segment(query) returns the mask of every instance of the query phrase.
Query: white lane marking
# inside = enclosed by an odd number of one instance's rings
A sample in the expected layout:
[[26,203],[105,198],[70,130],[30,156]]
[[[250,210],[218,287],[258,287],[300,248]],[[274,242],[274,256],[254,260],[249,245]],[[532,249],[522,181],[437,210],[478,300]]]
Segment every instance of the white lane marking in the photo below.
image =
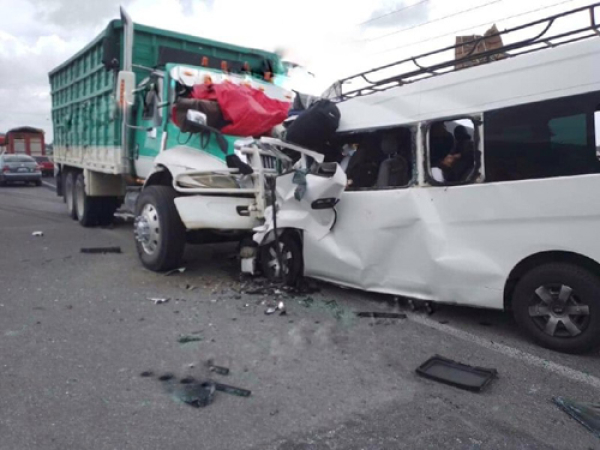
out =
[[42,184],[53,189],[57,188],[56,187],[56,186],[52,184],[42,180]]
[[472,334],[435,321],[426,317],[414,314],[408,314],[408,318],[412,321],[451,335],[460,339],[474,343],[487,349],[495,351],[504,355],[524,362],[533,366],[538,367],[569,379],[575,381],[589,385],[600,390],[600,379],[594,376],[542,358],[512,347],[485,339]]

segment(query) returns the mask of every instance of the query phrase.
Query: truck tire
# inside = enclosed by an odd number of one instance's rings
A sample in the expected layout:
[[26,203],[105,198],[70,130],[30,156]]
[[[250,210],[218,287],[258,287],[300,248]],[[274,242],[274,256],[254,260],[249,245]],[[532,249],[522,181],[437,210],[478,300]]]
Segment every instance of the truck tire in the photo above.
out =
[[118,197],[99,197],[94,199],[96,203],[96,212],[98,224],[101,226],[107,226],[112,224],[114,218],[114,214],[119,205]]
[[186,239],[186,230],[181,220],[174,203],[177,193],[172,187],[155,185],[145,188],[136,201],[134,230],[138,255],[144,266],[150,270],[159,272],[174,269],[180,265],[183,255]]
[[72,171],[67,171],[65,175],[64,192],[64,197],[68,212],[70,216],[73,220],[77,220],[77,215],[75,203],[75,181],[76,173]]
[[515,288],[512,304],[515,319],[522,329],[536,342],[543,347],[562,352],[575,354],[588,352],[600,347],[600,278],[583,267],[567,263],[549,263],[533,269],[524,275]]
[[89,197],[85,192],[85,179],[83,173],[79,173],[76,178],[74,194],[76,217],[80,224],[85,227],[92,227],[98,224],[96,207],[97,203],[95,198]]

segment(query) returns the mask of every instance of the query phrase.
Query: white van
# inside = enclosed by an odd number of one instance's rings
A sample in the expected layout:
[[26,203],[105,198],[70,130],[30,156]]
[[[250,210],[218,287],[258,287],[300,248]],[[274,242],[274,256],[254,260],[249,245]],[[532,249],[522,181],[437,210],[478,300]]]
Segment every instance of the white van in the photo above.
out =
[[[583,352],[600,346],[600,163],[598,156],[600,129],[600,40],[595,22],[582,33],[548,35],[504,47],[500,60],[462,70],[453,70],[455,61],[415,69],[400,75],[389,75],[392,65],[355,76],[352,81],[367,80],[362,88],[343,80],[335,88],[341,117],[336,143],[358,146],[345,174],[339,165],[323,167],[306,175],[306,196],[299,199],[292,173],[278,177],[277,184],[277,233],[271,220],[258,230],[254,239],[263,246],[277,235],[281,253],[270,243],[262,253],[264,270],[279,273],[282,265],[289,280],[300,274],[349,287],[436,302],[511,310],[520,326],[541,345],[564,352]],[[540,42],[556,46],[516,57],[511,56],[540,48]],[[593,12],[597,4],[568,14]],[[342,92],[339,86],[355,86],[351,92]],[[371,81],[381,73],[386,75],[378,81]],[[546,20],[551,24],[560,16]]]

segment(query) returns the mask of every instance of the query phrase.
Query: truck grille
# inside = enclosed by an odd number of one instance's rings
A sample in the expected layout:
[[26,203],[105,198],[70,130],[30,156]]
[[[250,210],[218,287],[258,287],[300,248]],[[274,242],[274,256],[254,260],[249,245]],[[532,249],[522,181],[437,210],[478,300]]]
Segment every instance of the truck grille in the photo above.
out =
[[267,169],[275,169],[276,167],[276,158],[273,156],[261,155],[261,159],[263,167]]

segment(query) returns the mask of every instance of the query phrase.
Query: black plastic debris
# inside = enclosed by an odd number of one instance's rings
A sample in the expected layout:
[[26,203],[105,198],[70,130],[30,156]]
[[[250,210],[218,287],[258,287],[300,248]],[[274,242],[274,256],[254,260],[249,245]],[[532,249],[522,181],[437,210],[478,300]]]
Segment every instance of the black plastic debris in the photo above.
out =
[[596,404],[587,402],[577,402],[560,397],[554,397],[553,402],[572,418],[581,424],[597,437],[600,438],[600,404]]
[[195,382],[196,381],[194,377],[189,376],[181,379],[180,380],[180,384],[191,384]]
[[213,402],[216,388],[214,383],[208,381],[200,383],[192,381],[188,383],[182,383],[182,382],[187,379],[181,380],[180,385],[175,388],[173,394],[181,401],[193,407],[198,408],[205,407]]
[[90,254],[97,254],[116,253],[120,254],[122,252],[120,247],[91,247],[87,248],[81,248],[80,251],[81,253]]
[[485,388],[497,375],[496,369],[491,369],[471,366],[456,362],[438,355],[435,355],[416,369],[416,373],[421,376],[430,379],[462,389],[478,392]]
[[202,337],[198,336],[188,335],[181,335],[177,340],[178,343],[183,344],[202,341]]
[[215,373],[219,375],[227,375],[230,373],[230,369],[226,367],[214,365],[210,363],[209,364],[208,366],[210,371]]
[[220,383],[215,383],[216,390],[230,394],[243,397],[248,397],[251,395],[251,391],[244,389],[224,384]]
[[402,313],[386,312],[357,312],[355,316],[362,318],[387,319],[405,319],[407,318],[406,314]]
[[151,377],[155,374],[151,371],[144,371],[140,373],[140,377],[149,378],[147,377]]
[[166,373],[162,375],[157,379],[160,381],[168,381],[173,379],[174,377],[174,375],[170,373]]

